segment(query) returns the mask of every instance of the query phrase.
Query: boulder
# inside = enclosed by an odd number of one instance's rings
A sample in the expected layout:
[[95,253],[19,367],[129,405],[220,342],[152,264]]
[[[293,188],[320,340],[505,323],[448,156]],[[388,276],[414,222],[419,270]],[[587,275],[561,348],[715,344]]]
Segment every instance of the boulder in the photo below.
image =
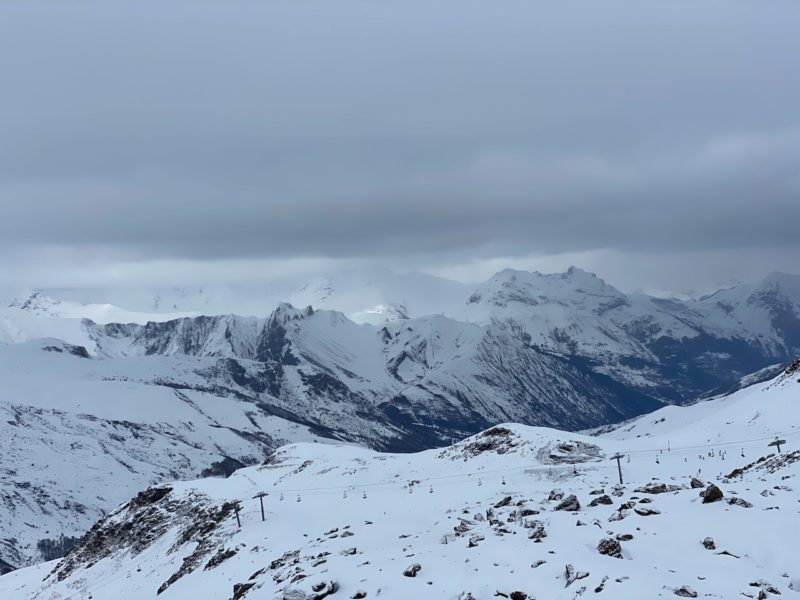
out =
[[706,537],[702,542],[703,545],[706,549],[711,550],[715,550],[716,546],[714,540],[710,537]]
[[601,505],[609,505],[613,504],[612,498],[607,495],[602,495],[593,499],[589,504],[590,507]]
[[716,502],[722,500],[724,496],[721,490],[717,486],[713,484],[709,484],[707,488],[699,494],[703,499],[703,503],[711,503]]
[[416,577],[417,573],[421,570],[422,566],[418,563],[414,563],[408,567],[403,571],[403,575],[407,577]]
[[604,538],[598,543],[597,550],[600,554],[621,559],[622,557],[622,550],[619,541],[611,538]]
[[674,595],[682,597],[695,598],[699,595],[693,589],[688,586],[684,585],[674,590]]
[[724,499],[728,504],[734,506],[738,506],[746,508],[751,508],[753,505],[749,502],[741,498],[736,497],[734,498],[730,498]]
[[569,495],[560,502],[555,508],[555,510],[560,511],[576,511],[580,510],[580,503],[575,495]]
[[705,485],[702,481],[698,479],[693,477],[690,482],[690,487],[693,489],[699,489],[705,487]]
[[658,484],[653,484],[635,489],[634,491],[638,493],[656,494],[665,493],[668,491],[667,485],[663,483]]

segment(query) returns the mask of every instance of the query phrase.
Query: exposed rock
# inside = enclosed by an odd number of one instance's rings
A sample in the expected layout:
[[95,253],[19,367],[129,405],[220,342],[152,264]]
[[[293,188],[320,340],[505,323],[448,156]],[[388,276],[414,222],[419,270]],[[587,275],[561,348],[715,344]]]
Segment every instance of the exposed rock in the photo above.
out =
[[703,545],[706,549],[711,550],[715,550],[716,546],[714,540],[710,537],[706,537],[702,542]]
[[233,593],[232,600],[239,600],[245,596],[249,590],[250,590],[257,584],[253,583],[238,583],[233,585]]
[[512,497],[507,495],[504,499],[498,502],[494,505],[494,508],[501,508],[507,506],[511,503]]
[[699,595],[693,589],[688,586],[684,585],[674,590],[674,595],[682,597],[695,598]]
[[589,504],[590,507],[594,507],[600,505],[609,505],[613,504],[612,498],[607,495],[602,495],[593,499]]
[[615,538],[619,541],[629,541],[633,539],[633,535],[631,534],[618,534]]
[[751,508],[753,505],[749,502],[741,498],[734,497],[732,498],[726,498],[725,500],[729,505],[736,506],[740,506],[746,508]]
[[362,590],[359,590],[352,594],[350,598],[354,600],[361,600],[367,597],[367,592]]
[[561,502],[556,506],[554,510],[561,511],[568,511],[572,512],[580,510],[580,503],[575,495],[569,495]]
[[528,596],[526,593],[519,591],[513,591],[509,596],[510,600],[527,600]]
[[536,568],[546,563],[546,561],[542,559],[540,559],[536,561],[531,565],[532,568]]
[[564,496],[564,492],[558,489],[553,489],[550,493],[547,499],[547,501],[556,501],[561,500]]
[[717,486],[713,484],[709,484],[707,488],[702,492],[700,494],[703,499],[703,503],[712,503],[723,499],[723,494],[721,490]]
[[535,540],[533,542],[540,543],[547,535],[543,523],[540,521],[536,520],[534,521],[525,523],[525,527],[531,529],[528,535],[529,539]]
[[422,566],[418,563],[414,563],[408,567],[403,571],[403,575],[407,577],[416,577],[417,573],[421,570]]
[[666,493],[668,490],[667,486],[664,482],[659,484],[653,484],[635,489],[634,491],[638,493],[657,494]]
[[691,479],[690,486],[693,489],[697,489],[705,487],[705,484],[700,480],[696,478],[692,477]]
[[622,559],[622,550],[619,541],[609,538],[604,538],[598,543],[597,549],[600,554]]
[[573,565],[567,564],[565,567],[565,573],[566,583],[565,587],[567,587],[573,583],[578,580],[583,579],[589,576],[589,572],[577,571],[574,569]]
[[205,564],[204,570],[209,570],[214,568],[226,560],[236,555],[237,551],[233,549],[220,548],[216,554]]
[[648,516],[661,514],[659,510],[653,508],[645,507],[638,507],[634,509],[635,513],[641,516]]

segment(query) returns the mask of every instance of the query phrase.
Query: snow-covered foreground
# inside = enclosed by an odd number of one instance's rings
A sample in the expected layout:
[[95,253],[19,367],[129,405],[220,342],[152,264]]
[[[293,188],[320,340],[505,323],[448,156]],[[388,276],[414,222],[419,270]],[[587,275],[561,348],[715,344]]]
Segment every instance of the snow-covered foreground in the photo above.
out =
[[[382,454],[356,447],[295,444],[280,449],[264,465],[239,470],[229,478],[176,483],[147,490],[98,523],[65,559],[17,571],[0,578],[0,597],[19,599],[112,599],[169,598],[268,599],[350,598],[487,599],[496,597],[554,599],[595,595],[612,598],[703,597],[710,598],[763,597],[800,594],[800,563],[794,550],[800,527],[800,367],[776,379],[715,400],[684,408],[668,407],[598,437],[513,425],[499,426],[447,448],[412,454]],[[621,451],[624,485],[618,485],[616,462],[609,457]],[[713,494],[699,495],[713,482],[724,496],[712,503]],[[777,435],[786,440],[780,455],[767,443]],[[256,494],[264,492],[264,521]],[[240,505],[238,526],[234,505]]]

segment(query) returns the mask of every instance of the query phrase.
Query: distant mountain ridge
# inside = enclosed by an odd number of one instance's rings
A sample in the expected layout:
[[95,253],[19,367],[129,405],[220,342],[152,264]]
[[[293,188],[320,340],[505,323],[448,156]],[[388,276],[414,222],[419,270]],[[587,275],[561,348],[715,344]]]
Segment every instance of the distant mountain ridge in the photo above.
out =
[[[0,503],[14,518],[1,528],[0,559],[16,566],[42,559],[59,534],[74,536],[111,506],[100,482],[112,475],[126,494],[166,478],[189,478],[261,460],[280,444],[299,440],[352,442],[380,450],[411,451],[445,445],[503,421],[578,431],[625,420],[662,407],[664,402],[685,403],[761,379],[800,352],[800,277],[774,274],[758,284],[731,288],[698,300],[683,301],[625,294],[585,271],[573,269],[552,275],[508,270],[469,290],[454,304],[449,296],[426,299],[422,289],[397,298],[373,284],[374,299],[404,308],[404,314],[386,312],[378,323],[358,323],[342,312],[280,303],[266,316],[204,315],[144,318],[149,313],[135,313],[139,322],[99,322],[77,318],[82,305],[70,299],[53,305],[40,297],[0,310],[0,439],[11,446],[0,455],[0,472],[9,483],[0,493]],[[322,289],[328,306],[337,304],[336,286],[313,285],[303,290],[307,297]],[[418,315],[416,310],[448,304],[441,314]],[[49,469],[65,460],[69,467],[57,476]],[[39,523],[21,532],[13,523]]]

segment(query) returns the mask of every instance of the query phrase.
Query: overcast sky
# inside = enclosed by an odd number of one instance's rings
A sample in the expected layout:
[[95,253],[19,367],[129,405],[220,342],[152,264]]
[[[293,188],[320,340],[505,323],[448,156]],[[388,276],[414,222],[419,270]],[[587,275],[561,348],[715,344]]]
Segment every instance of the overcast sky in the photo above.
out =
[[38,286],[199,283],[376,265],[476,281],[506,266],[553,271],[576,263],[625,289],[700,289],[738,279],[754,280],[774,270],[800,272],[800,2],[762,2],[541,1],[537,2],[401,1],[172,2],[2,3],[0,17],[0,283]]

